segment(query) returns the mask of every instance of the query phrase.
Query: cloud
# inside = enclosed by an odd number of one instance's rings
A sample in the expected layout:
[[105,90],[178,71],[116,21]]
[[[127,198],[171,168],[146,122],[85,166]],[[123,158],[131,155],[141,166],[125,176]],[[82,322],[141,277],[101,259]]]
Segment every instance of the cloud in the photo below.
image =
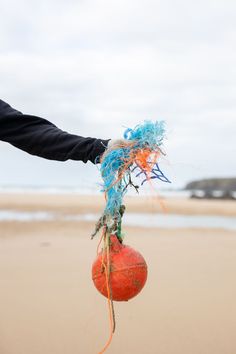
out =
[[[236,5],[234,1],[208,0],[195,2],[170,0],[165,2],[156,0],[140,1],[123,0],[115,1],[100,0],[74,1],[42,1],[37,3],[30,1],[4,0],[1,8],[0,35],[0,91],[1,97],[23,112],[39,115],[51,120],[62,128],[79,134],[106,137],[116,137],[121,135],[125,126],[133,126],[144,119],[166,119],[169,135],[167,146],[169,157],[174,167],[179,160],[185,166],[184,171],[175,170],[180,180],[185,181],[196,176],[236,174],[230,151],[235,151],[234,134],[236,126],[235,115],[236,72],[235,68],[236,54],[235,36],[236,32],[235,17]],[[193,163],[198,171],[196,175],[191,168]],[[218,160],[224,165],[223,172]]]

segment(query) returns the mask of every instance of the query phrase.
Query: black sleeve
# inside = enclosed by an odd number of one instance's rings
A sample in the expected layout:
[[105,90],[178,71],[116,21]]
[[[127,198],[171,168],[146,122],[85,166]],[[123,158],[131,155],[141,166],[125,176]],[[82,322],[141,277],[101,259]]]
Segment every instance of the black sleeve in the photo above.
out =
[[20,149],[37,156],[52,160],[65,161],[69,159],[74,160],[80,160],[84,162],[90,161],[94,163],[99,162],[99,157],[104,152],[109,140],[98,139],[94,138],[77,136],[63,131],[58,128],[53,124],[45,119],[30,115],[26,115],[14,109],[2,100],[0,100],[0,140],[7,142]]

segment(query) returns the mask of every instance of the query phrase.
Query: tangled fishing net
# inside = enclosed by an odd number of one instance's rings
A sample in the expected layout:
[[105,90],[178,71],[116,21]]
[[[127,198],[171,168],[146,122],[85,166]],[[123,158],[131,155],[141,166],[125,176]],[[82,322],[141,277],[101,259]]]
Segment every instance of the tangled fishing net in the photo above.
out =
[[109,234],[114,233],[122,242],[121,222],[125,209],[123,202],[123,198],[127,191],[129,186],[133,187],[137,192],[140,186],[133,183],[132,176],[141,177],[141,187],[145,182],[156,179],[169,183],[171,183],[161,170],[158,163],[158,159],[164,154],[161,148],[165,135],[165,121],[158,122],[146,121],[142,124],[138,125],[133,129],[129,128],[124,131],[124,139],[131,144],[118,147],[106,152],[102,158],[100,171],[103,181],[103,190],[106,200],[106,206],[104,211],[96,226],[95,231],[92,236],[93,238],[101,227],[105,226]]
[[[106,205],[102,215],[96,225],[92,238],[102,229],[102,232],[97,251],[97,258],[94,263],[92,269],[92,277],[95,286],[100,293],[107,297],[108,302],[110,325],[110,336],[105,346],[99,354],[104,353],[110,344],[115,330],[115,314],[113,300],[120,301],[126,301],[135,296],[142,290],[147,278],[147,266],[143,256],[128,246],[123,245],[122,220],[125,210],[123,199],[129,187],[133,187],[137,192],[144,183],[155,179],[164,182],[171,183],[161,170],[158,163],[159,158],[163,155],[162,146],[165,135],[165,125],[163,121],[158,122],[144,121],[144,123],[139,125],[132,129],[126,129],[123,142],[112,147],[108,147],[101,160],[100,170],[103,181],[103,191],[105,195]],[[103,247],[100,253],[98,250],[103,240]],[[134,179],[140,181],[140,184],[134,184]]]

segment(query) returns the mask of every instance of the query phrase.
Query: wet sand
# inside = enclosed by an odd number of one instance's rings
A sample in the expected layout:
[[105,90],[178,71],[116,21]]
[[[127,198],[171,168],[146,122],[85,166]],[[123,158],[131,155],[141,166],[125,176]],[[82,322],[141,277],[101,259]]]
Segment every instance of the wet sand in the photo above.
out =
[[[149,267],[149,274],[147,283],[140,295],[127,303],[115,303],[117,327],[113,341],[107,353],[142,354],[236,354],[236,236],[235,232],[213,229],[196,229],[174,230],[136,227],[125,227],[125,242],[143,253]],[[95,257],[98,238],[90,241],[90,235],[94,227],[94,223],[57,221],[49,222],[0,222],[0,354],[98,354],[108,336],[108,318],[106,301],[95,289],[91,280],[91,265]],[[70,196],[30,196],[13,195],[1,197],[0,209],[29,210],[56,210],[63,213],[72,212],[101,212],[102,198]],[[224,211],[225,215],[235,215],[235,204],[229,203],[207,202],[196,206],[195,201],[178,201],[167,201],[169,212],[176,209],[202,214],[204,210],[215,215],[217,210]],[[129,208],[147,212],[153,210],[153,205],[141,205],[140,200],[129,202]]]

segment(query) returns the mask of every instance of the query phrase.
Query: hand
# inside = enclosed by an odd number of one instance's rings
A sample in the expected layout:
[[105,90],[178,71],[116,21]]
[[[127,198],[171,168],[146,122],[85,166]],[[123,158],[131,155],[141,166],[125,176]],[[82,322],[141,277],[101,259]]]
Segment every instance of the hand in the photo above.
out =
[[114,150],[122,148],[131,147],[135,144],[135,141],[131,141],[126,139],[111,139],[108,143],[107,148],[102,156],[100,161],[102,162],[105,157],[106,157],[108,153]]

